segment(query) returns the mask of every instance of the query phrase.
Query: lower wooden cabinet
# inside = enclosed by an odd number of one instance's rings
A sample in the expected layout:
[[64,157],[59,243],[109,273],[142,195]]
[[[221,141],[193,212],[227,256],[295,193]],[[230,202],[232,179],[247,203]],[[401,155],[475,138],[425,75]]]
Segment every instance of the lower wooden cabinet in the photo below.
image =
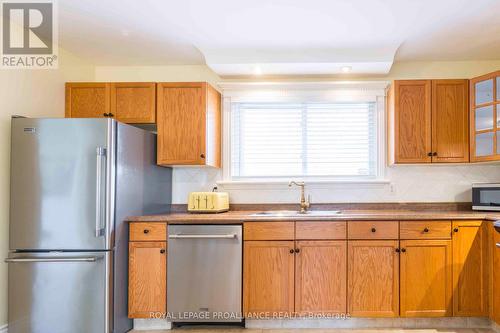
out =
[[347,241],[297,241],[296,246],[297,252],[295,265],[295,312],[304,315],[311,313],[334,314],[346,313],[347,265]]
[[488,299],[489,295],[488,266],[488,234],[487,225],[482,223],[482,221],[453,221],[453,228],[453,316],[488,316]]
[[[492,294],[490,299],[492,300],[492,305],[490,315],[491,319],[500,325],[500,283],[497,282],[500,281],[500,233],[495,231],[491,227],[492,237],[491,235],[492,243],[490,249],[492,253],[492,262],[491,260],[492,268],[492,277],[491,281],[493,281],[492,286]],[[498,246],[495,244],[499,244]]]
[[443,317],[452,315],[452,245],[450,240],[405,240],[400,243],[401,248],[400,263],[400,313],[402,317]]
[[399,255],[397,251],[399,243],[397,240],[391,240],[385,241],[381,240],[363,241],[349,241],[348,252],[348,312],[351,316],[368,317],[397,317],[399,314]]
[[292,313],[294,310],[294,263],[295,255],[294,247],[294,241],[244,241],[244,248],[243,291],[243,311],[246,316],[254,316],[261,312],[275,312]]
[[150,318],[151,314],[155,312],[166,313],[166,271],[167,267],[166,250],[166,242],[129,242],[129,297],[128,306],[129,318]]

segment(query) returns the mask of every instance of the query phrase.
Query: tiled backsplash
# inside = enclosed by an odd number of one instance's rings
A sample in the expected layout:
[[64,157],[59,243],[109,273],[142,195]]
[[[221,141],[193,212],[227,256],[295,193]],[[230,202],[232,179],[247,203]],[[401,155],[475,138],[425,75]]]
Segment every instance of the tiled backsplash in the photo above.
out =
[[[466,165],[433,165],[429,166],[401,165],[386,168],[386,178],[390,183],[372,184],[343,184],[336,183],[306,186],[306,192],[312,196],[312,203],[351,202],[471,202],[471,184],[477,182],[500,182],[500,164],[468,164]],[[222,179],[222,172],[216,169],[202,168],[175,168],[173,174],[173,204],[185,204],[190,191],[210,191],[217,182]],[[286,184],[271,186],[252,186],[227,189],[219,185],[220,190],[227,190],[230,194],[230,202],[235,203],[294,203],[299,201],[299,192],[298,188],[290,189]]]

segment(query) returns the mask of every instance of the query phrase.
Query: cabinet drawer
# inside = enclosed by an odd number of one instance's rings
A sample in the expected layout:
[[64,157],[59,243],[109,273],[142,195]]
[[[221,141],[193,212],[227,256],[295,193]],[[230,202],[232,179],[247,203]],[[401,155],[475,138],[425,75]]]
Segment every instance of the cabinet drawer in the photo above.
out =
[[399,235],[399,221],[350,221],[348,224],[348,239],[398,239]]
[[166,241],[167,237],[167,223],[151,222],[134,222],[130,224],[130,241]]
[[244,240],[294,240],[294,222],[244,222]]
[[451,239],[451,221],[440,221],[426,220],[424,221],[401,221],[400,226],[400,239]]
[[296,222],[295,227],[295,231],[296,239],[301,240],[311,240],[346,239],[347,233],[347,225],[346,221],[319,222],[305,221]]

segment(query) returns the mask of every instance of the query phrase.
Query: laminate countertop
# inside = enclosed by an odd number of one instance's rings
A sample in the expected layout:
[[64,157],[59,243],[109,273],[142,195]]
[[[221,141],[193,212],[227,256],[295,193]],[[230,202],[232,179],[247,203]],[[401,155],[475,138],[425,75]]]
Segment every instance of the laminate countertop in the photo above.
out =
[[131,222],[166,222],[170,224],[236,224],[244,222],[257,221],[327,221],[346,220],[350,221],[391,220],[489,220],[493,221],[500,220],[500,212],[463,211],[429,210],[407,210],[371,209],[369,210],[341,210],[340,213],[334,213],[328,214],[323,211],[320,215],[313,214],[301,214],[282,216],[269,215],[265,216],[260,215],[258,216],[253,215],[263,211],[252,211],[238,210],[215,214],[183,213],[173,213],[161,215],[131,216],[125,220]]

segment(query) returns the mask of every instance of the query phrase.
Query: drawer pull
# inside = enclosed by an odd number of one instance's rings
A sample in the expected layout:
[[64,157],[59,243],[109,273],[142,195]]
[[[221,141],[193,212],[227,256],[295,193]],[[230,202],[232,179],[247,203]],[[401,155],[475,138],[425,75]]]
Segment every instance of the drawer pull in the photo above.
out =
[[423,232],[424,230],[424,233],[428,233],[429,231],[429,229],[428,228],[424,228]]
[[373,233],[377,232],[376,231],[376,228],[372,228],[371,231]]
[[148,229],[144,229],[143,232],[144,234],[148,234],[149,232],[149,230]]

